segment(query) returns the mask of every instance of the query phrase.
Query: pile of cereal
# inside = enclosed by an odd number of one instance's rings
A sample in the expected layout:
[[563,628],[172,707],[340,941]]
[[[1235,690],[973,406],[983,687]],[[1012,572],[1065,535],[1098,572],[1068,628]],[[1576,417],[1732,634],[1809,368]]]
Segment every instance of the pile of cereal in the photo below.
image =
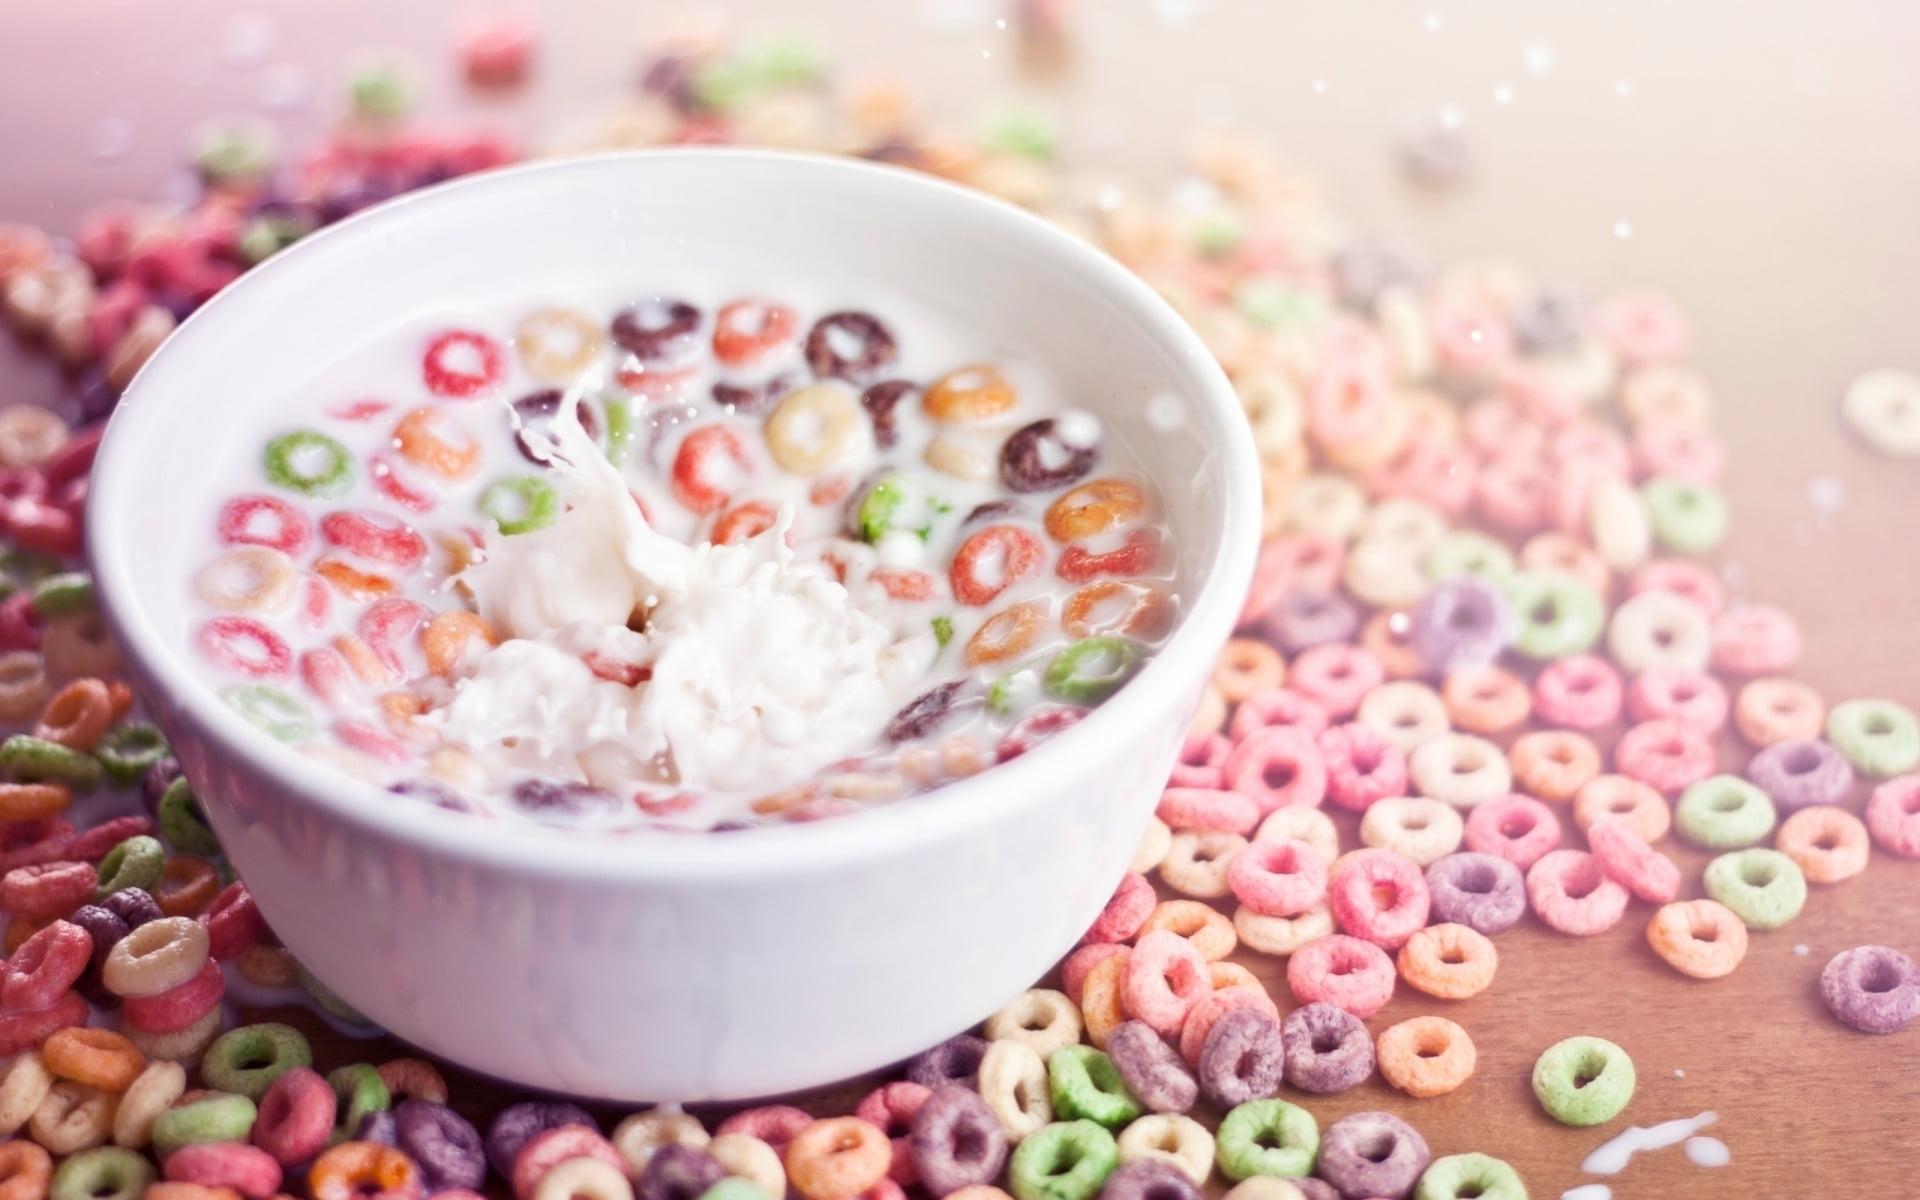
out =
[[[1648,941],[1677,972],[1710,979],[1737,969],[1750,934],[1791,923],[1815,887],[1859,873],[1871,849],[1920,858],[1920,728],[1906,708],[1880,699],[1834,704],[1789,677],[1801,636],[1784,612],[1728,602],[1715,576],[1693,561],[1726,532],[1709,385],[1683,363],[1685,321],[1656,295],[1618,294],[1590,309],[1501,263],[1467,263],[1429,278],[1383,247],[1344,236],[1311,188],[1239,145],[1205,146],[1177,202],[1157,207],[1064,176],[1045,125],[1011,120],[981,144],[919,130],[901,93],[868,88],[834,106],[814,58],[789,46],[669,55],[647,70],[645,97],[593,144],[728,140],[828,146],[939,173],[1024,202],[1097,239],[1169,295],[1233,375],[1265,464],[1267,539],[1253,592],[1131,872],[1051,987],[1026,992],[972,1033],[923,1053],[844,1116],[764,1105],[707,1125],[670,1107],[634,1114],[607,1132],[579,1106],[532,1101],[507,1107],[483,1132],[452,1108],[436,1070],[417,1059],[316,1069],[306,1038],[286,1025],[225,1026],[228,989],[304,987],[337,1020],[356,1018],[273,942],[155,731],[137,719],[83,574],[71,570],[98,420],[168,328],[252,261],[371,200],[511,157],[497,142],[410,132],[393,80],[361,79],[351,129],[278,180],[248,145],[209,146],[204,199],[186,214],[121,208],[94,218],[71,253],[30,228],[0,229],[0,276],[8,322],[74,371],[76,426],[34,409],[0,409],[0,475],[11,593],[0,605],[0,715],[33,726],[0,746],[0,902],[9,916],[0,1004],[0,1135],[0,1175],[8,1194],[262,1200],[303,1184],[314,1197],[470,1195],[502,1182],[523,1200],[897,1199],[910,1187],[963,1200],[1195,1200],[1220,1175],[1237,1200],[1527,1195],[1511,1167],[1481,1153],[1435,1156],[1419,1132],[1394,1114],[1356,1113],[1319,1128],[1313,1100],[1379,1074],[1415,1098],[1460,1089],[1475,1071],[1472,1032],[1437,1014],[1370,1031],[1366,1023],[1401,985],[1445,1003],[1496,985],[1498,935],[1528,916],[1572,937],[1602,933],[1644,903]],[[1541,1053],[1531,1083],[1545,1111],[1569,1125],[1611,1121],[1634,1093],[1633,1062],[1610,1040],[1575,1035]],[[1920,968],[1894,948],[1840,953],[1817,978],[1835,1018],[1871,1034],[1899,1031],[1920,1011]],[[527,39],[496,29],[467,45],[469,74],[498,87],[530,69]],[[1717,852],[1696,901],[1659,845],[1670,833]],[[1232,955],[1239,950],[1285,958],[1290,1012]],[[1752,752],[1737,775],[1720,770],[1728,723]],[[138,788],[130,807],[89,795],[108,783]],[[1876,781],[1862,821],[1848,806],[1861,776]]]

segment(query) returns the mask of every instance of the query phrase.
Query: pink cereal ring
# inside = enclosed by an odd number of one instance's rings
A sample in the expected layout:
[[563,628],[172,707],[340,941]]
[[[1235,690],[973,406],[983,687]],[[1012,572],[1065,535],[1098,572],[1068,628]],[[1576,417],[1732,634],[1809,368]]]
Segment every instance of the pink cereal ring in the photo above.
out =
[[752,473],[753,463],[744,441],[733,428],[723,425],[710,425],[691,431],[679,445],[671,471],[671,485],[674,496],[682,505],[697,515],[718,511],[727,505],[731,491],[723,483],[723,470],[728,466],[742,476]]
[[1220,830],[1244,835],[1251,833],[1265,814],[1255,801],[1242,793],[1214,788],[1169,787],[1163,791],[1155,814],[1173,830]]
[[907,1079],[882,1085],[867,1094],[856,1107],[855,1116],[882,1130],[890,1138],[892,1153],[888,1178],[904,1188],[920,1182],[911,1151],[908,1133],[912,1119],[932,1092],[930,1088]]
[[1555,469],[1580,459],[1605,465],[1611,474],[1625,478],[1630,474],[1631,458],[1627,443],[1612,426],[1589,418],[1568,421],[1554,432],[1549,447],[1549,454]]
[[1114,942],[1089,942],[1077,948],[1064,959],[1061,965],[1062,989],[1077,1007],[1081,1004],[1082,988],[1088,974],[1102,962],[1109,958],[1131,954],[1128,946]]
[[1361,647],[1335,642],[1313,647],[1301,653],[1290,666],[1289,683],[1292,688],[1319,703],[1332,720],[1351,718],[1365,694],[1385,681],[1385,670],[1377,658]]
[[1676,899],[1681,883],[1680,869],[1667,857],[1650,846],[1630,824],[1620,818],[1604,817],[1589,823],[1586,834],[1591,852],[1608,878],[1626,888],[1639,898],[1657,904],[1664,904]]
[[278,678],[289,674],[292,666],[292,651],[283,638],[261,622],[248,617],[222,616],[208,621],[201,626],[196,640],[202,651],[219,667],[255,678]]
[[1229,737],[1216,733],[1197,733],[1189,735],[1183,744],[1179,757],[1170,774],[1169,784],[1174,787],[1197,788],[1218,788],[1223,780],[1223,769],[1234,745]]
[[764,1105],[741,1111],[723,1120],[715,1129],[715,1135],[740,1134],[755,1137],[765,1142],[783,1155],[791,1139],[815,1119],[804,1110],[791,1105]]
[[18,947],[10,960],[0,965],[0,1012],[17,1013],[44,1009],[54,1004],[80,977],[89,965],[93,940],[84,928],[64,920],[55,920],[36,932]]
[[1605,932],[1619,921],[1629,900],[1628,890],[1605,873],[1597,856],[1577,850],[1565,849],[1550,852],[1528,869],[1526,879],[1529,901],[1536,915],[1548,926],[1560,932],[1577,936],[1589,936]]
[[1920,858],[1920,775],[1909,774],[1889,779],[1874,788],[1865,810],[1865,821],[1874,840],[1883,848],[1900,857]]
[[283,1174],[282,1166],[271,1154],[257,1147],[240,1143],[198,1143],[180,1147],[165,1158],[163,1170],[167,1181],[216,1188],[230,1188],[251,1200],[268,1200],[279,1191]]
[[423,375],[427,388],[438,396],[461,399],[472,398],[497,385],[505,375],[505,359],[500,344],[485,335],[465,330],[452,330],[438,336],[429,345],[423,357]]
[[1298,692],[1283,687],[1251,695],[1237,706],[1228,727],[1229,736],[1237,743],[1242,742],[1263,728],[1295,728],[1316,736],[1330,726],[1330,718],[1320,703]]
[[300,1067],[289,1071],[274,1080],[259,1101],[258,1114],[250,1136],[253,1144],[266,1152],[284,1168],[306,1162],[326,1148],[334,1127],[337,1101],[332,1089],[325,1079],[311,1069]]
[[1179,1053],[1188,1064],[1197,1065],[1207,1037],[1217,1022],[1228,1013],[1241,1008],[1256,1008],[1278,1018],[1277,1007],[1263,986],[1239,984],[1212,991],[1192,1007],[1179,1033]]
[[9,1057],[39,1046],[60,1029],[85,1026],[91,1017],[91,1006],[77,991],[66,991],[50,1004],[36,1009],[0,1015],[0,1058]]
[[1512,335],[1507,322],[1477,303],[1453,303],[1439,306],[1430,317],[1431,332],[1442,366],[1449,372],[1481,378],[1495,372],[1513,356]]
[[1633,722],[1670,720],[1704,737],[1712,737],[1725,726],[1729,713],[1729,699],[1725,687],[1713,675],[1680,667],[1654,666],[1642,671],[1629,686],[1626,699],[1626,711]]
[[1473,403],[1464,413],[1461,430],[1467,443],[1479,457],[1488,458],[1511,454],[1527,455],[1538,454],[1544,447],[1547,429],[1512,396],[1496,394]]
[[99,882],[93,864],[80,861],[57,861],[17,867],[0,876],[0,908],[23,920],[37,921],[64,916],[91,900]]
[[1192,1007],[1212,990],[1210,967],[1190,940],[1168,930],[1154,930],[1141,936],[1122,971],[1121,998],[1127,1013],[1145,1022],[1165,1037],[1179,1033]]
[[1711,619],[1709,628],[1711,643],[1711,665],[1716,671],[1744,675],[1762,675],[1784,671],[1798,660],[1802,647],[1801,633],[1793,618],[1778,608],[1765,605],[1746,605],[1724,610]]
[[1128,873],[1123,878],[1105,907],[1081,940],[1086,943],[1116,943],[1128,941],[1137,933],[1150,915],[1157,902],[1153,886],[1143,874]]
[[1525,871],[1560,844],[1561,832],[1560,821],[1548,806],[1533,798],[1517,794],[1510,794],[1474,807],[1468,811],[1464,831],[1464,843],[1469,850],[1502,858]]
[[219,540],[225,545],[258,545],[278,550],[293,558],[304,553],[313,538],[309,521],[296,506],[280,498],[263,495],[242,495],[228,501],[220,511],[217,528]]
[[1532,533],[1543,525],[1554,478],[1537,458],[1506,454],[1483,463],[1475,483],[1473,508],[1486,522],[1505,533],[1517,535]]
[[1344,548],[1337,540],[1305,532],[1286,534],[1267,543],[1261,550],[1239,624],[1243,626],[1259,621],[1290,591],[1297,587],[1315,591],[1327,591],[1337,586],[1344,566]]
[[518,1200],[530,1200],[541,1178],[558,1163],[577,1158],[595,1158],[625,1173],[625,1163],[612,1143],[594,1130],[584,1125],[565,1125],[538,1133],[528,1140],[514,1157],[509,1181]]
[[1614,747],[1614,763],[1618,772],[1645,783],[1669,798],[1676,796],[1688,786],[1713,774],[1718,768],[1713,746],[1706,738],[1674,720],[1664,719],[1638,723],[1627,730]]
[[391,597],[376,602],[361,616],[358,626],[359,635],[384,667],[396,677],[405,680],[420,673],[410,668],[409,658],[418,657],[424,664],[424,649],[416,655],[402,655],[403,644],[416,650],[420,633],[435,614],[425,606],[405,598]]
[[1257,730],[1237,744],[1225,767],[1227,786],[1251,799],[1262,816],[1285,806],[1318,807],[1325,794],[1327,778],[1324,762],[1312,733],[1298,728],[1269,728]]
[[1717,615],[1725,606],[1725,594],[1720,582],[1706,569],[1693,561],[1672,559],[1656,559],[1646,563],[1634,572],[1628,583],[1628,592],[1630,596],[1653,590],[1672,592],[1691,603],[1710,619]]
[[1363,849],[1344,855],[1329,871],[1328,898],[1337,926],[1348,934],[1394,951],[1426,924],[1430,899],[1423,869],[1407,856],[1383,849]]
[[1229,887],[1240,902],[1259,914],[1291,918],[1318,905],[1326,895],[1328,878],[1327,864],[1311,846],[1294,838],[1252,842],[1235,855],[1228,870]]
[[1395,401],[1388,378],[1378,364],[1369,361],[1335,359],[1322,366],[1309,383],[1305,403],[1308,428],[1315,441],[1325,448],[1337,449],[1369,441],[1388,420],[1387,411]]
[[1353,722],[1324,730],[1315,740],[1321,752],[1327,777],[1326,796],[1335,806],[1362,813],[1378,800],[1407,794],[1408,768],[1405,754],[1391,743],[1384,733],[1370,725]]
[[1397,974],[1393,958],[1374,942],[1334,933],[1303,946],[1288,958],[1286,982],[1299,1005],[1321,1002],[1332,1004],[1363,1020],[1375,1015],[1393,996]]
[[1401,497],[1425,501],[1454,521],[1464,514],[1471,500],[1474,464],[1471,454],[1463,447],[1447,443],[1429,435],[1417,434],[1408,438],[1393,459],[1364,473],[1362,482],[1368,494],[1378,499]]
[[404,569],[416,567],[424,560],[427,550],[425,540],[406,522],[377,513],[338,511],[324,515],[320,522],[321,537],[329,544],[361,558]]
[[152,996],[124,998],[123,1019],[128,1026],[145,1033],[154,1034],[172,1033],[185,1029],[203,1018],[218,1005],[224,993],[225,978],[217,961],[209,957],[198,973],[182,984]]
[[1534,713],[1545,723],[1567,729],[1586,730],[1601,728],[1617,720],[1622,704],[1622,682],[1617,669],[1605,659],[1593,654],[1579,654],[1549,662],[1536,677],[1533,692]]
[[1725,472],[1725,452],[1719,438],[1710,430],[1669,420],[1641,422],[1633,431],[1632,451],[1636,475],[1641,478],[1662,476],[1709,484],[1717,482]]
[[1602,338],[1618,357],[1634,366],[1670,361],[1681,355],[1686,348],[1689,331],[1685,317],[1670,299],[1658,293],[1628,290],[1609,297],[1594,310],[1594,323]]
[[301,680],[312,693],[331,707],[340,708],[351,702],[357,694],[354,679],[343,656],[329,646],[303,651],[298,660],[298,669]]

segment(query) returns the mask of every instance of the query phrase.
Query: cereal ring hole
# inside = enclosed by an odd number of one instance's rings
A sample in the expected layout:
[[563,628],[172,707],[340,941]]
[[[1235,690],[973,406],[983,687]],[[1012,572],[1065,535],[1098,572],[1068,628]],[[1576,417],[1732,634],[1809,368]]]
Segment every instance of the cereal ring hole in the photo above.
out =
[[[1478,862],[1473,862],[1462,868],[1452,881],[1452,886],[1459,891],[1475,895],[1484,895],[1492,893],[1498,884],[1493,870]],[[1535,826],[1532,816],[1519,816],[1509,820],[1500,830],[1503,836],[1517,839],[1531,832]]]
[[1776,874],[1772,866],[1763,862],[1749,862],[1743,866],[1741,876],[1743,883],[1756,888],[1763,888],[1772,884],[1776,878]]
[[1821,763],[1820,756],[1809,746],[1795,746],[1784,758],[1781,764],[1788,773],[1796,775],[1808,774],[1818,768]]
[[1894,991],[1902,986],[1903,980],[1899,972],[1887,961],[1876,958],[1870,964],[1867,970],[1857,980],[1862,991],[1875,994],[1882,994]]
[[1270,789],[1279,790],[1287,788],[1294,782],[1297,772],[1293,764],[1281,762],[1270,762],[1263,769],[1262,780]]
[[1715,797],[1711,802],[1712,809],[1717,812],[1736,812],[1746,805],[1746,795],[1739,793],[1731,793]]
[[1719,939],[1718,929],[1710,924],[1695,924],[1689,930],[1689,936],[1692,940],[1704,943],[1716,943]]
[[1863,727],[1864,732],[1870,736],[1884,736],[1893,732],[1893,723],[1882,715],[1876,714],[1867,718]]
[[1570,899],[1577,900],[1585,898],[1599,889],[1604,877],[1591,860],[1581,863],[1573,869],[1567,872],[1562,881],[1564,894]]

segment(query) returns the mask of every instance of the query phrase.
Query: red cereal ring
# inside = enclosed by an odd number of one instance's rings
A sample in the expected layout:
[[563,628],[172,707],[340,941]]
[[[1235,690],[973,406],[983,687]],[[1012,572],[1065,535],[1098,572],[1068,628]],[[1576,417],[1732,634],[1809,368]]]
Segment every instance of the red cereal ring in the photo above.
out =
[[73,837],[65,852],[66,857],[94,862],[101,860],[117,845],[128,838],[152,834],[155,822],[143,815],[128,815],[104,821]]
[[1127,942],[1138,933],[1154,909],[1157,899],[1152,885],[1143,874],[1130,872],[1124,876],[1106,905],[1082,938],[1084,944]]
[[1405,754],[1390,742],[1384,733],[1370,725],[1354,722],[1325,729],[1316,738],[1327,776],[1326,798],[1338,807],[1361,813],[1378,800],[1407,794],[1408,768]]
[[1474,459],[1466,449],[1426,435],[1409,436],[1392,461],[1363,473],[1362,482],[1369,495],[1379,499],[1402,497],[1425,501],[1455,521],[1463,517],[1471,500],[1474,477]]
[[498,385],[505,375],[505,358],[501,346],[491,338],[473,331],[452,330],[435,337],[429,344],[423,356],[423,372],[425,385],[436,395],[459,399],[473,398]]
[[99,881],[93,865],[86,862],[55,862],[14,868],[0,878],[0,907],[17,917],[38,921],[67,914],[91,900]]
[[1724,591],[1718,579],[1700,564],[1688,560],[1672,559],[1656,559],[1646,563],[1636,570],[1627,583],[1629,597],[1651,590],[1668,591],[1691,603],[1710,619],[1724,608],[1725,600]]
[[[597,1159],[625,1173],[625,1163],[612,1143],[592,1128],[582,1125],[564,1125],[537,1133],[525,1142],[513,1159],[509,1179],[517,1200],[530,1200],[541,1178],[557,1164],[571,1159],[585,1157]],[[316,1194],[315,1200],[324,1200]]]
[[413,485],[404,478],[394,457],[384,454],[375,454],[369,458],[369,476],[380,493],[403,507],[415,512],[431,512],[437,505],[437,497],[431,492]]
[[0,1057],[8,1057],[40,1045],[55,1032],[65,1028],[85,1026],[91,1015],[90,1005],[78,992],[68,991],[56,997],[43,1007],[0,1015]]
[[1329,870],[1328,900],[1337,925],[1347,934],[1390,950],[1398,949],[1413,933],[1426,924],[1431,899],[1422,867],[1406,856],[1384,849],[1361,849],[1342,856]]
[[782,1154],[795,1135],[814,1121],[813,1115],[793,1105],[763,1105],[736,1113],[722,1121],[714,1130],[715,1136],[738,1134],[758,1138]]
[[1371,439],[1388,420],[1386,411],[1395,401],[1387,376],[1377,363],[1367,359],[1334,358],[1315,373],[1308,386],[1305,403],[1308,428],[1314,440],[1324,448],[1336,449]]
[[1865,821],[1874,841],[1893,854],[1908,858],[1920,858],[1920,775],[1909,774],[1890,779],[1877,785],[1872,792],[1864,813]]
[[273,1080],[259,1101],[257,1117],[250,1136],[253,1144],[265,1151],[285,1168],[309,1161],[327,1146],[335,1125],[337,1100],[331,1087],[322,1076],[307,1067],[296,1067]]
[[39,470],[48,493],[58,493],[71,483],[90,474],[105,430],[104,421],[76,432]]
[[218,1005],[224,993],[225,978],[217,961],[209,957],[195,976],[183,983],[152,996],[124,998],[123,1016],[126,1023],[134,1029],[145,1033],[162,1034],[180,1031],[202,1019]]
[[321,535],[326,542],[358,557],[404,569],[417,567],[425,558],[427,548],[424,539],[406,522],[377,513],[338,511],[324,515],[320,522]]
[[436,614],[423,605],[411,600],[396,597],[382,600],[371,606],[362,616],[358,625],[359,635],[387,670],[402,679],[410,678],[412,673],[401,651],[401,644],[416,639]]
[[317,631],[327,627],[331,611],[333,590],[328,581],[321,577],[313,576],[305,581],[299,609],[302,621],[308,629]]
[[1475,482],[1473,508],[1488,524],[1505,533],[1519,535],[1533,532],[1544,525],[1549,500],[1555,484],[1555,477],[1537,458],[1518,455],[1505,455],[1483,463]]
[[19,548],[33,553],[62,558],[78,556],[84,550],[84,528],[74,513],[41,500],[23,499],[12,502],[7,508],[6,529],[12,540]]
[[1510,794],[1475,806],[1468,812],[1464,827],[1464,843],[1469,850],[1499,857],[1525,870],[1560,844],[1561,825],[1553,811],[1538,800],[1517,794]]
[[927,602],[935,598],[937,583],[934,577],[923,571],[907,569],[882,568],[873,571],[869,578],[876,584],[893,600],[911,603]]
[[1181,787],[1175,786],[1164,789],[1155,814],[1173,830],[1220,830],[1244,835],[1250,833],[1259,823],[1263,814],[1259,806],[1249,797],[1241,793],[1213,788]]
[[1325,897],[1328,877],[1326,862],[1308,843],[1293,838],[1251,842],[1234,856],[1228,871],[1228,884],[1236,898],[1253,911],[1266,916],[1293,917],[1310,910]]
[[444,479],[457,480],[468,478],[479,467],[484,451],[476,437],[451,422],[441,410],[429,405],[408,411],[395,426],[392,441],[400,456],[409,462]]
[[414,756],[399,740],[381,728],[367,721],[345,720],[335,723],[333,733],[343,744],[372,758],[393,765],[404,765],[412,761]]
[[1316,534],[1292,532],[1270,541],[1261,550],[1239,623],[1243,627],[1261,619],[1295,588],[1318,594],[1338,587],[1344,567],[1345,549],[1340,542]]
[[1642,722],[1627,729],[1613,749],[1614,763],[1618,772],[1647,784],[1669,798],[1676,796],[1693,783],[1712,775],[1718,767],[1713,745],[1698,733],[1671,719]]
[[256,1146],[234,1143],[196,1143],[179,1147],[165,1158],[163,1170],[169,1182],[194,1184],[211,1188],[230,1189],[251,1200],[267,1200],[278,1192],[283,1181],[282,1167],[271,1154]]
[[336,651],[330,648],[323,647],[303,652],[298,659],[297,668],[302,681],[308,689],[331,707],[343,707],[353,699],[355,691],[345,659]]
[[913,1118],[931,1094],[930,1087],[908,1080],[899,1080],[879,1086],[867,1094],[856,1107],[854,1115],[880,1129],[889,1136],[892,1153],[888,1178],[904,1187],[912,1186],[920,1181],[907,1134]]
[[1597,856],[1577,850],[1563,849],[1549,852],[1527,869],[1526,883],[1529,900],[1536,915],[1554,930],[1576,936],[1589,936],[1605,932],[1619,921],[1630,898],[1627,889],[1606,874]]
[[286,500],[267,495],[242,495],[229,500],[221,509],[217,523],[217,536],[224,545],[258,545],[278,550],[293,558],[302,555],[312,540],[312,531],[308,520],[298,508]]
[[32,1011],[53,1005],[81,977],[91,960],[92,938],[82,927],[63,920],[56,920],[46,925],[20,945],[7,963],[0,986],[0,1010],[11,1013]]
[[225,961],[238,956],[266,933],[267,927],[244,882],[234,882],[221,891],[197,919],[208,932],[210,958],[219,961]]
[[701,514],[717,511],[727,504],[729,494],[720,481],[719,468],[728,462],[743,475],[752,473],[753,463],[744,441],[734,429],[725,425],[708,425],[692,431],[680,443],[671,470],[671,488],[676,499],[692,513]]
[[1035,710],[1014,725],[1002,738],[996,748],[996,762],[1004,763],[1025,754],[1036,746],[1077,723],[1085,716],[1085,710],[1063,707],[1047,707]]
[[1082,583],[1105,577],[1139,576],[1152,570],[1159,556],[1161,540],[1159,532],[1149,527],[1131,532],[1122,547],[1102,553],[1091,552],[1079,545],[1071,545],[1065,548],[1056,566],[1057,577],[1071,583]]
[[714,356],[726,366],[739,367],[752,365],[793,340],[798,332],[798,314],[793,308],[767,300],[749,297],[732,301],[720,308],[715,316],[712,344]]
[[1262,816],[1289,805],[1317,807],[1325,795],[1327,776],[1324,761],[1313,733],[1303,728],[1269,726],[1255,730],[1238,743],[1224,766],[1225,786],[1250,798]]
[[964,541],[954,555],[949,572],[950,589],[961,604],[977,607],[990,603],[1007,588],[1038,573],[1045,555],[1041,542],[1031,533],[1011,525],[994,525],[977,531]]
[[1287,983],[1298,1004],[1329,1003],[1365,1021],[1379,1011],[1392,997],[1397,977],[1394,961],[1386,949],[1368,940],[1341,934],[1332,934],[1304,945],[1288,957]]
[[1122,479],[1104,478],[1089,481],[1066,492],[1049,506],[1044,518],[1045,530],[1058,542],[1066,543],[1088,539],[1122,527],[1137,519],[1147,510],[1146,493],[1137,484]]
[[727,511],[718,518],[709,536],[709,542],[718,545],[731,545],[741,543],[772,528],[777,518],[777,507],[770,501],[756,500],[743,503]]
[[1143,933],[1126,961],[1121,983],[1121,998],[1125,1009],[1132,1017],[1143,1021],[1164,1037],[1179,1033],[1192,1007],[1213,990],[1208,964],[1189,940],[1165,929]]
[[1219,787],[1224,777],[1224,765],[1233,747],[1231,739],[1221,734],[1190,733],[1183,742],[1178,758],[1170,773],[1168,782],[1170,787],[1211,789]]
[[393,595],[398,586],[392,579],[376,573],[359,570],[339,560],[330,558],[321,560],[315,564],[313,571],[342,595],[354,600],[373,600]]
[[255,678],[276,678],[286,676],[292,669],[292,651],[283,638],[261,622],[248,617],[224,616],[207,621],[199,629],[195,639],[202,652],[218,667]]

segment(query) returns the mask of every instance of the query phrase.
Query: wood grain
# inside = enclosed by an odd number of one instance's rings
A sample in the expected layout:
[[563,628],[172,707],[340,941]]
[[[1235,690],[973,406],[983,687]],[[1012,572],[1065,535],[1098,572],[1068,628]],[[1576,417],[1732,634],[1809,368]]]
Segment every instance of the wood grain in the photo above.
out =
[[[1430,261],[1497,251],[1584,289],[1659,282],[1691,311],[1698,364],[1717,384],[1736,532],[1717,559],[1740,594],[1781,604],[1803,621],[1809,646],[1798,674],[1834,699],[1877,693],[1920,704],[1920,623],[1908,619],[1918,574],[1907,528],[1920,505],[1920,469],[1859,450],[1834,419],[1839,389],[1859,370],[1890,363],[1920,368],[1910,292],[1920,273],[1920,156],[1913,153],[1920,120],[1920,11],[1899,2],[1538,6],[1500,0],[1455,8],[1372,0],[1312,7],[1229,0],[1206,5],[1087,3],[1085,32],[1065,68],[1040,81],[1011,74],[1008,36],[968,13],[987,5],[817,0],[806,19],[851,67],[913,79],[937,118],[970,123],[990,98],[1013,88],[1060,113],[1078,161],[1135,182],[1164,180],[1189,130],[1237,124],[1319,169],[1357,223],[1420,247]],[[1428,1011],[1450,1015],[1474,1035],[1481,1069],[1464,1089],[1433,1101],[1411,1101],[1377,1083],[1308,1105],[1324,1123],[1361,1108],[1390,1108],[1420,1127],[1439,1153],[1478,1148],[1515,1162],[1539,1197],[1585,1182],[1577,1164],[1616,1128],[1715,1111],[1733,1163],[1717,1172],[1691,1167],[1676,1148],[1640,1158],[1612,1182],[1617,1199],[1914,1194],[1912,1117],[1920,1107],[1920,1030],[1872,1039],[1831,1022],[1814,992],[1818,969],[1835,951],[1873,940],[1920,952],[1920,864],[1878,857],[1863,877],[1815,892],[1793,925],[1754,937],[1746,963],[1729,980],[1696,983],[1666,969],[1643,943],[1644,904],[1605,937],[1570,940],[1528,922],[1499,938],[1501,973],[1491,993],[1455,1004],[1401,994],[1370,1026]],[[128,0],[69,0],[0,10],[0,220],[29,218],[69,233],[84,206],[109,197],[157,195],[179,164],[189,129],[212,113],[257,109],[267,71],[284,66],[326,89],[350,53],[367,46],[413,53],[430,113],[475,112],[522,131],[552,130],[556,114],[605,105],[630,84],[640,16],[612,1],[551,6],[544,75],[527,104],[471,102],[454,87],[441,47],[467,6],[459,0],[342,0],[303,7],[208,0],[186,11]],[[1576,1032],[1611,1037],[1635,1056],[1641,1086],[1624,1120],[1600,1131],[1567,1131],[1541,1115],[1526,1083],[1536,1053]],[[1461,192],[1439,198],[1407,191],[1390,169],[1389,138],[1449,104],[1463,112],[1478,174]],[[0,399],[41,399],[54,393],[51,374],[0,344]],[[221,48],[233,17],[264,13],[277,36],[266,57],[242,62]],[[738,0],[727,8],[747,30],[792,28],[795,10],[779,0]],[[401,1046],[341,1042],[298,1014],[329,1063],[402,1052]],[[133,118],[129,153],[108,163],[88,155],[100,120]],[[456,1099],[481,1120],[514,1093],[456,1073]],[[273,115],[295,144],[322,128],[330,104]],[[1521,59],[1529,43],[1550,45],[1558,64],[1536,76]],[[805,1098],[820,1107],[844,1106],[860,1089],[854,1084]],[[1703,855],[1669,843],[1696,892]],[[1815,505],[1812,481],[1838,481],[1843,503]],[[1280,965],[1247,958],[1284,1003]]]

